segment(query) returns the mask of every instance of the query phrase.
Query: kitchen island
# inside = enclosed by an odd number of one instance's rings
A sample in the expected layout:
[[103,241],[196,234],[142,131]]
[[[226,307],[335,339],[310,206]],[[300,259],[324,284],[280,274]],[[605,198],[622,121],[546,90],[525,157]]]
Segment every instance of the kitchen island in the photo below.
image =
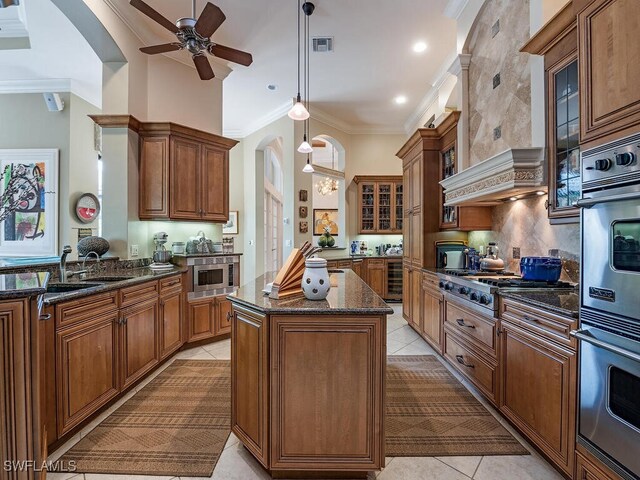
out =
[[331,289],[326,300],[310,301],[302,297],[274,300],[264,296],[262,290],[274,275],[267,274],[244,286],[228,298],[232,303],[232,430],[246,447],[274,478],[311,477],[320,475],[324,478],[345,476],[349,478],[366,477],[367,472],[384,468],[384,428],[386,341],[386,316],[394,311],[351,270],[331,272]]

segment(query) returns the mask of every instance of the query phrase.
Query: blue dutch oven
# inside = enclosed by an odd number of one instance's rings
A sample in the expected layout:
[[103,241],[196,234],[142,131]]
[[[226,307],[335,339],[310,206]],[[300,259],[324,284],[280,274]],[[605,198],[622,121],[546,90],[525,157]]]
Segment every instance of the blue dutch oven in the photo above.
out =
[[522,257],[520,264],[520,270],[523,280],[536,281],[557,282],[560,277],[562,266],[562,262],[560,258],[550,257]]

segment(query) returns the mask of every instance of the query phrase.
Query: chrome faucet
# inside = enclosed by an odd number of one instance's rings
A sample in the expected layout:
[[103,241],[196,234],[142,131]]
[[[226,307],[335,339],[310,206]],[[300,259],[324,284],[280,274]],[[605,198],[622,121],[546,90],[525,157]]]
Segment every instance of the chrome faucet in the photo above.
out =
[[90,256],[95,255],[97,261],[97,265],[99,266],[100,260],[100,256],[95,251],[91,251],[85,255],[82,263],[82,267],[81,269],[76,271],[71,272],[66,276],[69,278],[76,275],[82,275],[87,273],[91,270],[91,266],[88,270],[86,267],[86,261]]
[[63,249],[62,254],[60,258],[59,271],[59,279],[61,282],[65,282],[67,277],[66,272],[66,259],[68,254],[72,252],[71,246],[69,245],[65,245]]

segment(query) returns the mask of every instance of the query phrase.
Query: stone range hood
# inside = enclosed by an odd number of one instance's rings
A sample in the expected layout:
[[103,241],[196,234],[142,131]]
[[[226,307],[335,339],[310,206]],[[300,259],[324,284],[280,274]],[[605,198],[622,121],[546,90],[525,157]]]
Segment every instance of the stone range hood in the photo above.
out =
[[542,190],[546,191],[547,185],[547,172],[544,148],[518,148],[505,151],[470,167],[441,181],[445,196],[445,206],[472,206],[495,205],[513,196],[525,195]]

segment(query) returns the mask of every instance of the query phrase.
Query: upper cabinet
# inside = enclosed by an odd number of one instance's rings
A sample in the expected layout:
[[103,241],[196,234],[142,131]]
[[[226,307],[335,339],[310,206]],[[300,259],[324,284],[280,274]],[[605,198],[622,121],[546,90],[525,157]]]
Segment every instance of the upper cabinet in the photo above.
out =
[[577,14],[579,71],[581,90],[581,118],[580,127],[581,143],[589,142],[589,146],[624,137],[634,133],[640,123],[640,89],[637,82],[640,77],[640,42],[637,34],[640,23],[640,7],[637,0],[574,0],[574,7]]
[[[440,187],[439,203],[440,217],[440,230],[447,230],[468,231],[475,230],[491,230],[492,224],[491,207],[462,206],[464,207],[445,205],[445,199],[444,188]],[[457,123],[460,116],[460,112],[452,112],[449,117],[452,123],[449,129],[444,133],[440,139],[440,160],[439,167],[440,175],[438,180],[443,180],[457,174]]]
[[403,229],[404,189],[402,176],[355,176],[354,181],[358,186],[358,228],[359,234],[401,234]]
[[228,221],[229,201],[229,150],[238,142],[234,140],[169,123],[142,123],[139,130],[140,140],[139,219],[161,219],[196,220],[222,223]]
[[546,91],[546,104],[547,122],[546,146],[549,180],[548,215],[551,223],[579,222],[579,210],[575,205],[581,195],[580,186],[580,96],[577,24],[573,5],[570,1],[563,9],[538,31],[524,47],[523,51],[544,56]]

